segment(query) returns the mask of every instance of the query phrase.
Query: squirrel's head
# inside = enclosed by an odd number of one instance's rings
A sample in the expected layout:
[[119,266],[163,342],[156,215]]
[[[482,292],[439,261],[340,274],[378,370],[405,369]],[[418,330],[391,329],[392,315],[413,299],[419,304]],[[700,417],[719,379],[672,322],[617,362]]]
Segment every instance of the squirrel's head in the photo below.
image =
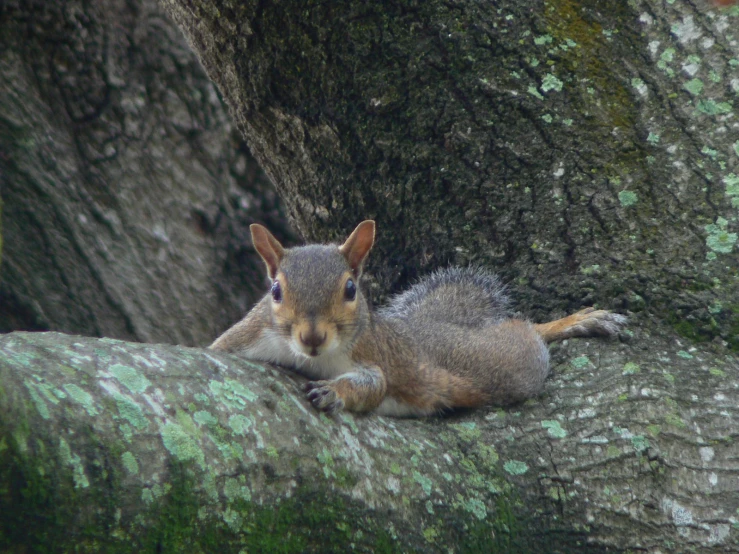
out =
[[274,327],[285,339],[294,353],[313,358],[350,346],[366,319],[367,305],[359,290],[359,282],[363,263],[374,242],[375,221],[367,220],[359,224],[342,245],[313,245],[284,249],[277,239],[263,226],[254,224],[250,227],[254,246],[264,261],[271,281],[271,304]]

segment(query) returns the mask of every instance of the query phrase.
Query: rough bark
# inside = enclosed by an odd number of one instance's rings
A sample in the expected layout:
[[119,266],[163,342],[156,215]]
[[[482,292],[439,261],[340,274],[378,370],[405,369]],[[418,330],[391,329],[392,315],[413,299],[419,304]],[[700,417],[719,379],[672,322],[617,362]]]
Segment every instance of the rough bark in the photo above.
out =
[[739,133],[734,105],[739,90],[737,25],[739,8],[720,10],[702,2],[529,0],[491,4],[472,1],[349,2],[164,0],[224,97],[256,156],[281,193],[299,230],[310,239],[336,238],[365,217],[379,220],[379,254],[370,264],[381,291],[398,287],[410,278],[443,264],[476,262],[497,268],[516,286],[527,310],[538,315],[592,303],[636,311],[650,310],[690,339],[721,339],[739,348],[739,262],[736,255]]
[[5,1],[0,9],[0,190],[4,203],[3,232],[5,249],[0,280],[0,332],[16,329],[47,329],[136,340],[205,345],[241,316],[262,290],[262,269],[248,245],[248,223],[265,220],[283,235],[286,227],[271,185],[258,168],[230,121],[217,92],[174,25],[153,0],[87,2],[72,0],[63,2]]
[[180,347],[136,344],[52,334],[14,333],[0,337],[0,547],[10,552],[345,552],[351,549],[361,552],[735,552],[739,545],[736,419],[739,402],[734,360],[717,353],[679,351],[670,339],[646,331],[631,343],[574,340],[554,352],[556,368],[543,397],[511,410],[483,410],[425,422],[343,414],[334,421],[314,411],[299,391],[299,379],[283,371],[262,367],[235,357]]

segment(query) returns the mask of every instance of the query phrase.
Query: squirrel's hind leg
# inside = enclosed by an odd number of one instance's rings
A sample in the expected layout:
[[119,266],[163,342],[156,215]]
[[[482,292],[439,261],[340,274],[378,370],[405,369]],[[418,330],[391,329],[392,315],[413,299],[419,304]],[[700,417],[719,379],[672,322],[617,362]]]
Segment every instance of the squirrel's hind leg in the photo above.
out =
[[604,310],[599,310],[589,307],[564,318],[542,324],[535,324],[534,329],[542,338],[547,343],[578,337],[607,336],[615,336],[628,319],[624,316]]
[[437,414],[456,408],[472,408],[487,404],[491,395],[472,379],[453,374],[445,369],[428,363],[421,363],[414,372],[410,372],[401,380],[397,380],[388,387],[388,394],[377,410],[378,414],[399,417],[419,417]]

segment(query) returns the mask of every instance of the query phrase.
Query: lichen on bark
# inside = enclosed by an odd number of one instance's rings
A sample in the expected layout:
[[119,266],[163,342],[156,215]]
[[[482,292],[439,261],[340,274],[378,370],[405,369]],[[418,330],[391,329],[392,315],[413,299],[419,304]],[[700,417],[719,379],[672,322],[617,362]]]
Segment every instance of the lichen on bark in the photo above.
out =
[[507,410],[492,408],[417,421],[345,414],[332,419],[313,410],[300,391],[301,378],[289,372],[206,350],[49,334],[12,333],[0,339],[0,549],[93,552],[139,551],[178,552],[188,543],[192,552],[255,550],[292,552],[317,551],[416,551],[595,552],[610,549],[667,548],[677,532],[687,548],[722,551],[739,545],[735,507],[723,493],[731,487],[736,445],[732,438],[737,401],[735,360],[717,351],[697,351],[646,329],[628,343],[574,340],[553,350],[554,373],[543,396]]

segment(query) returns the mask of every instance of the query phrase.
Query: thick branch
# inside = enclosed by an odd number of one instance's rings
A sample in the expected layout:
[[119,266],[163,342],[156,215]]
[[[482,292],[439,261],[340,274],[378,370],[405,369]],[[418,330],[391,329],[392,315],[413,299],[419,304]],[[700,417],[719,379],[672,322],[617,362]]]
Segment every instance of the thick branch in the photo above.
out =
[[629,358],[631,348],[614,342],[574,341],[554,353],[559,363],[543,397],[511,411],[483,410],[442,419],[402,420],[344,415],[333,421],[313,411],[299,393],[296,377],[232,357],[200,350],[47,334],[16,333],[0,337],[0,547],[30,550],[127,551],[275,551],[345,551],[351,543],[358,551],[448,551],[592,552],[613,549],[723,552],[737,545],[735,499],[737,390],[733,385],[736,369],[711,352],[675,352],[677,347],[652,336],[639,359]]

